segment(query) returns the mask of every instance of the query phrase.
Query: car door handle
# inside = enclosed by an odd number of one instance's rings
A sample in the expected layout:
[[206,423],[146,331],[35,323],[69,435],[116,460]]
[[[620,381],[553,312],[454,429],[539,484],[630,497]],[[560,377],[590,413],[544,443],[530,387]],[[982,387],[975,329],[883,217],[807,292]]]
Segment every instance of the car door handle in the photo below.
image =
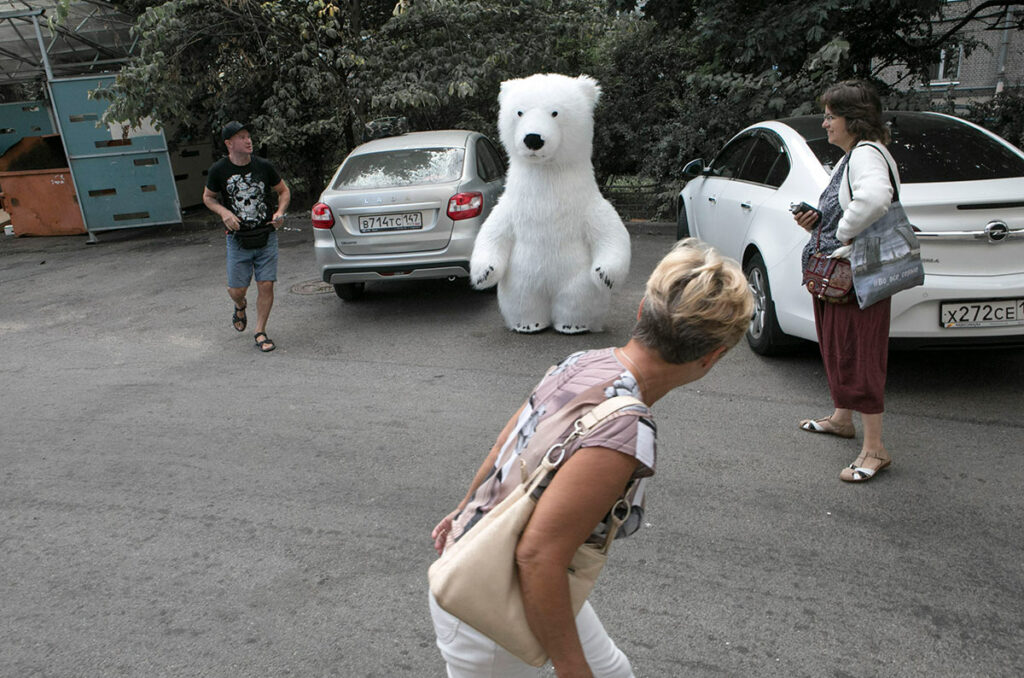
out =
[[710,197],[710,196],[707,198],[710,203],[715,204],[717,203],[717,199],[714,197]]
[[744,203],[740,203],[740,207],[745,210],[751,210],[752,208],[751,204],[747,202],[742,202]]

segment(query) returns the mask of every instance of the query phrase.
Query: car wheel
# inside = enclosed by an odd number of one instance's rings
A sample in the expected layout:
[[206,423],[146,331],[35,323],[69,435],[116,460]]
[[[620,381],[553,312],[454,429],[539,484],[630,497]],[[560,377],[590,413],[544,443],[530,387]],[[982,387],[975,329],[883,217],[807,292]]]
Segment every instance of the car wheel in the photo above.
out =
[[346,301],[356,301],[363,295],[365,288],[365,283],[356,283],[334,284],[335,291],[338,297]]
[[755,253],[743,268],[754,298],[755,309],[746,336],[751,349],[756,353],[762,355],[774,355],[780,353],[789,346],[788,336],[781,331],[778,325],[765,264],[760,253]]
[[676,236],[677,240],[689,237],[690,233],[684,201],[681,195],[678,200],[677,219],[677,229]]

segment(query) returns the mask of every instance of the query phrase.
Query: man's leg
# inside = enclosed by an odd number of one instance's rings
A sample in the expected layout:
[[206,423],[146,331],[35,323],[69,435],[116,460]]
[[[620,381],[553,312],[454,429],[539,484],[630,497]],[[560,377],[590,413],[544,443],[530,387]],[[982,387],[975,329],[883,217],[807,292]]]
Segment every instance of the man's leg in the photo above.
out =
[[[274,298],[274,285],[277,275],[278,246],[277,233],[270,233],[267,245],[259,250],[254,258],[253,265],[257,288],[257,317],[254,331],[256,336],[266,332],[266,328]],[[266,343],[260,348],[265,352],[273,350],[274,342],[266,335],[263,340],[270,343]]]
[[[229,287],[227,289],[230,297],[234,303],[236,309],[243,309],[238,311],[237,310],[237,315],[244,319],[246,316],[244,310],[247,306],[246,294],[247,294],[248,287]],[[238,329],[238,325],[234,326]]]
[[259,281],[256,283],[257,287],[257,315],[255,328],[255,333],[265,332],[267,323],[274,299],[274,285],[275,281]]
[[[243,309],[247,307],[246,294],[252,277],[253,269],[252,255],[246,250],[239,247],[233,237],[229,235],[226,239],[227,289],[236,309]],[[244,317],[245,313],[238,313]]]

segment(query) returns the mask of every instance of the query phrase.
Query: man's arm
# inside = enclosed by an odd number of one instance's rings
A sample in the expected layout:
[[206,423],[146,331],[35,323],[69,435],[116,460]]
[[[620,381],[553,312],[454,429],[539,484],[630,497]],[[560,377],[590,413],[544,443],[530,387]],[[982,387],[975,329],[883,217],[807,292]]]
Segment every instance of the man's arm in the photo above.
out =
[[236,231],[241,227],[237,217],[228,209],[220,203],[218,195],[207,187],[204,187],[203,202],[211,211],[221,217],[224,227],[230,231]]
[[278,207],[272,218],[275,228],[279,228],[283,223],[283,219],[290,201],[290,191],[283,179],[279,183],[271,188],[277,195],[278,203]]

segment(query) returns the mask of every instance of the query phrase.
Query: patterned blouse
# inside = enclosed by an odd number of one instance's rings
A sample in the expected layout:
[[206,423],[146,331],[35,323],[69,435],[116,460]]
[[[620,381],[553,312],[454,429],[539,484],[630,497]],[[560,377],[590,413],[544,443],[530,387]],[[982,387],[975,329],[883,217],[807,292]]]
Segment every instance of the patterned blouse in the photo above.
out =
[[[621,395],[641,397],[635,376],[617,359],[612,348],[573,353],[549,371],[528,399],[514,429],[507,438],[489,475],[477,489],[467,506],[455,517],[448,544],[455,542],[513,490],[522,480],[520,460],[526,462],[526,473],[532,473],[547,450],[530,446],[531,439],[539,424],[588,389],[595,392],[593,407],[605,399]],[[631,513],[617,533],[617,538],[627,536],[637,530],[642,523],[646,478],[654,474],[656,450],[656,428],[647,408],[637,406],[626,410],[624,414],[598,426],[566,448],[567,456],[584,447],[605,447],[636,458],[639,463],[633,476],[637,479],[625,497],[631,506]],[[606,518],[593,532],[589,541],[601,542],[607,529]],[[572,427],[571,423],[558,439],[562,440]],[[585,404],[581,414],[590,408]]]
[[[816,226],[812,229],[809,241],[805,246],[802,255],[802,270],[806,270],[810,256],[819,251],[829,255],[844,244],[835,237],[839,222],[843,212],[839,202],[839,190],[850,154],[848,152],[834,169],[829,183],[820,196],[818,208],[821,213],[821,217]],[[820,230],[820,244],[818,234]]]

